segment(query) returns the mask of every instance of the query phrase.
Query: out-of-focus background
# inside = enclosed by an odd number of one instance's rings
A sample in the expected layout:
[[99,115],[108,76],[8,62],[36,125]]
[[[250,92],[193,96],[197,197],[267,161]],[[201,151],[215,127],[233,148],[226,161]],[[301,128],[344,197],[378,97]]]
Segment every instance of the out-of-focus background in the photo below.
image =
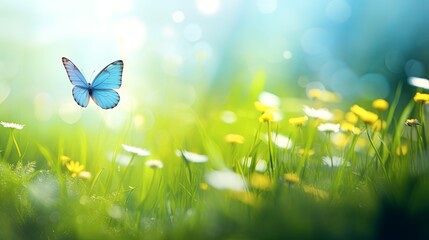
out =
[[[137,110],[149,116],[157,104],[167,109],[173,105],[183,108],[190,107],[203,99],[222,102],[231,94],[241,93],[244,97],[254,87],[255,79],[263,84],[264,89],[280,96],[298,97],[305,95],[305,89],[310,85],[315,86],[339,93],[345,101],[368,100],[391,97],[398,83],[406,80],[410,76],[427,77],[429,57],[428,1],[410,0],[405,1],[373,0],[350,1],[344,0],[307,0],[303,1],[247,0],[138,1],[134,0],[14,1],[0,0],[0,100],[1,118],[28,124],[32,121],[48,122],[57,119],[72,124],[96,112],[103,112],[105,120],[114,115],[110,124],[113,128],[124,121],[119,118]],[[75,63],[89,81],[107,64],[118,59],[123,59],[125,64],[122,87],[119,91],[122,100],[116,108],[107,113],[91,102],[88,108],[94,111],[84,111],[74,101],[71,95],[72,88],[61,61],[64,55]]]

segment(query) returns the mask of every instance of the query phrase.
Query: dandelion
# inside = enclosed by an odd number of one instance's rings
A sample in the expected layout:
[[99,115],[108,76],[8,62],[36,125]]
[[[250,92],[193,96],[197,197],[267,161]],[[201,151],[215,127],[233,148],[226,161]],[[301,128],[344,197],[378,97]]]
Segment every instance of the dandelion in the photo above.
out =
[[372,104],[373,108],[378,110],[380,111],[384,111],[388,109],[389,105],[389,104],[386,100],[382,99],[377,99],[372,102]]
[[1,121],[0,124],[4,126],[2,127],[14,129],[21,130],[24,128],[24,125],[19,124],[15,123],[10,123]]
[[357,105],[353,105],[350,110],[355,114],[365,123],[367,123],[372,124],[378,120],[378,115],[372,112],[368,111],[361,107]]
[[356,124],[358,121],[358,117],[355,113],[351,112],[347,112],[345,115],[345,120],[346,120],[351,123],[354,124]]
[[259,118],[259,120],[261,123],[266,122],[273,122],[274,120],[274,116],[272,112],[268,111],[267,112],[263,112],[263,113]]
[[318,130],[324,132],[335,132],[335,133],[340,131],[340,124],[327,123],[323,123],[318,126]]
[[355,135],[359,135],[361,132],[361,130],[357,127],[355,126],[351,123],[347,121],[342,121],[340,125],[341,125],[341,130],[345,132],[350,132]]
[[234,134],[227,134],[224,139],[227,143],[234,144],[243,144],[244,142],[244,137],[242,135]]
[[151,160],[147,160],[145,163],[146,166],[153,169],[162,169],[164,165],[163,164],[160,160],[156,159],[149,159]]
[[407,154],[408,150],[408,146],[404,144],[402,145],[397,147],[395,153],[396,151],[396,155],[401,156],[405,156]]
[[301,117],[291,118],[289,119],[289,123],[295,126],[299,126],[298,127],[302,126],[307,122],[308,118],[307,116],[303,116]]
[[[322,159],[324,164],[327,165],[329,165],[331,167],[338,167],[342,165],[344,161],[344,159],[340,157],[335,156],[331,157],[327,156],[324,156]],[[349,166],[349,163],[347,163],[347,166]]]
[[340,99],[338,95],[332,92],[326,91],[327,90],[315,89],[310,89],[307,93],[307,94],[310,99],[319,100],[325,102],[336,102],[340,101]]
[[413,99],[414,99],[415,102],[425,103],[429,102],[429,94],[421,93],[420,92],[416,92],[416,93]]
[[288,183],[291,184],[296,184],[300,183],[300,179],[298,175],[294,173],[285,173],[283,176],[283,180]]
[[266,190],[272,187],[273,185],[269,177],[263,174],[257,173],[253,173],[250,179],[250,183],[254,188],[262,190]]
[[208,184],[217,189],[223,190],[244,191],[246,190],[247,185],[242,176],[235,173],[229,170],[217,170],[206,173],[205,178]]
[[199,154],[193,152],[177,150],[176,153],[177,156],[183,156],[187,161],[195,163],[204,163],[208,161],[208,156]]
[[206,191],[208,189],[209,185],[205,182],[201,182],[199,185],[200,189],[204,191]]
[[315,109],[308,106],[304,105],[303,112],[309,117],[324,120],[331,120],[333,117],[333,113],[329,111],[329,110],[325,108]]
[[311,156],[315,154],[315,151],[312,149],[299,148],[298,151],[298,153],[301,155],[303,155],[308,154],[306,155]]
[[372,125],[372,129],[375,131],[380,131],[384,129],[386,129],[387,125],[386,121],[382,120],[378,120]]
[[257,111],[262,112],[262,113],[270,111],[271,112],[277,110],[277,107],[273,106],[270,106],[262,103],[258,101],[254,102],[254,105]]
[[150,155],[150,151],[149,150],[136,147],[124,144],[122,144],[123,149],[128,152],[134,154],[141,156],[148,156]]
[[340,134],[334,134],[336,135],[332,136],[332,141],[337,147],[342,148],[346,147],[349,142],[349,138],[350,139],[347,135],[343,133],[338,133]]
[[421,124],[420,123],[417,119],[410,118],[412,119],[408,119],[405,121],[405,125],[412,127],[415,127]]
[[[289,149],[292,147],[292,143],[293,144],[291,139],[281,134],[271,133],[271,138],[273,142],[277,147],[285,149]],[[267,133],[265,136],[265,140],[268,141],[269,141],[269,137]]]
[[60,155],[60,160],[62,164],[62,165],[66,165],[71,159],[70,157],[63,155],[61,157]]
[[326,191],[319,189],[309,185],[303,185],[302,187],[304,192],[309,194],[318,199],[327,199],[329,195]]
[[71,161],[66,164],[67,169],[72,173],[72,177],[75,177],[79,175],[84,169],[84,165],[81,165],[79,162],[75,161]]

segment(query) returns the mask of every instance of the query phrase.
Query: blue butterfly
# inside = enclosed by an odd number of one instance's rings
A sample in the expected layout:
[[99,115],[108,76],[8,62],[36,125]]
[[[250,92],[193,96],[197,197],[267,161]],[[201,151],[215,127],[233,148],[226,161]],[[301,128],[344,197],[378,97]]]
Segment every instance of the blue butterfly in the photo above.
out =
[[113,62],[100,71],[91,83],[88,83],[85,78],[79,70],[70,60],[63,56],[62,61],[71,82],[74,86],[72,93],[76,103],[82,107],[87,107],[90,96],[97,105],[104,109],[110,109],[115,107],[119,103],[120,97],[118,93],[114,89],[120,88],[122,82],[123,62],[121,59]]

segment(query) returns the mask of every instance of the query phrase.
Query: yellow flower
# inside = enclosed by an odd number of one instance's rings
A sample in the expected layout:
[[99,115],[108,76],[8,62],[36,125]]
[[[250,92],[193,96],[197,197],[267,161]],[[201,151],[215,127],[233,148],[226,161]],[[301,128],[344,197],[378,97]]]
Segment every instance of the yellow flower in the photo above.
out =
[[209,185],[207,183],[203,182],[202,181],[199,185],[200,189],[204,191],[206,191],[208,189]]
[[243,144],[244,142],[244,137],[240,135],[236,134],[227,134],[224,139],[225,139],[226,142],[232,144]]
[[277,110],[277,107],[273,106],[270,106],[262,103],[258,101],[257,101],[253,103],[255,104],[254,105],[256,109],[256,110],[263,113],[269,111],[273,111]]
[[377,120],[372,126],[373,130],[376,131],[381,131],[381,130],[386,128],[387,126],[387,125],[386,121]]
[[384,111],[388,109],[389,105],[389,104],[386,100],[382,99],[378,99],[374,100],[372,104],[373,108],[374,108],[380,111]]
[[257,206],[260,204],[260,200],[258,198],[254,193],[246,191],[233,191],[235,192],[230,192],[230,196],[240,201],[245,204],[252,206]]
[[402,145],[397,147],[396,150],[396,154],[399,156],[404,156],[406,155],[408,151],[408,146],[404,144]]
[[60,155],[60,160],[63,166],[64,165],[65,165],[71,160],[70,157],[63,155],[61,157]]
[[307,185],[303,185],[303,191],[309,194],[318,199],[324,199],[328,198],[329,194],[325,191],[314,187],[312,186]]
[[310,89],[308,92],[308,97],[312,99],[319,99],[319,101],[322,97],[323,93],[323,91],[319,89]]
[[255,173],[251,176],[250,182],[253,187],[258,189],[265,190],[271,188],[273,184],[272,183],[269,177],[263,174]]
[[347,112],[345,115],[345,119],[349,122],[353,124],[356,124],[358,121],[358,116],[352,112]]
[[259,117],[259,121],[262,122],[272,122],[274,120],[274,116],[272,112],[268,111],[269,112],[265,112]]
[[341,148],[344,148],[350,141],[350,140],[349,136],[344,133],[338,133],[333,136],[331,141],[337,146]]
[[283,176],[284,181],[288,182],[290,184],[295,184],[300,183],[300,179],[298,175],[294,173],[285,173]]
[[428,103],[429,101],[429,94],[425,94],[423,93],[417,92],[414,97],[415,98],[413,98],[415,102]]
[[342,121],[341,124],[341,130],[345,132],[350,132],[356,135],[359,135],[361,132],[361,130],[353,124],[347,121]]
[[420,122],[416,119],[408,119],[405,121],[405,125],[412,127],[414,127],[420,125]]
[[76,161],[69,161],[66,165],[67,169],[72,173],[72,177],[75,177],[84,170],[84,165],[80,165],[80,163]]
[[298,148],[298,152],[300,155],[304,155],[306,152],[309,157],[310,156],[311,156],[315,154],[315,151],[313,149],[309,149],[306,151],[305,148],[300,148],[299,150]]
[[378,120],[378,115],[372,112],[368,111],[361,107],[357,105],[353,105],[350,110],[360,118],[363,122],[372,124]]
[[307,116],[303,116],[301,117],[291,118],[289,119],[289,123],[296,126],[301,126],[305,124],[308,119],[308,117]]

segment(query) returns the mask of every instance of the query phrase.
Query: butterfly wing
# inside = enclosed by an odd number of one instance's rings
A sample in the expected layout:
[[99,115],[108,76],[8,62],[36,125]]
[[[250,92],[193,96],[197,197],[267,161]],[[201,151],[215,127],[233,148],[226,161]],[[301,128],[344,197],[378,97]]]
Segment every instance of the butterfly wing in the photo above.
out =
[[77,85],[73,88],[72,93],[74,98],[77,104],[81,106],[82,107],[87,107],[87,106],[89,102],[90,94],[88,88],[82,87]]
[[70,60],[63,56],[62,61],[68,75],[69,79],[73,85],[88,89],[89,87],[89,85],[84,77],[80,71]]
[[105,67],[94,79],[91,85],[95,89],[116,89],[120,88],[122,82],[123,62],[122,60],[118,60],[114,62],[113,62]]
[[104,109],[110,109],[115,107],[119,103],[120,97],[118,93],[115,90],[111,89],[92,89],[92,91],[90,95],[94,102],[99,106]]

